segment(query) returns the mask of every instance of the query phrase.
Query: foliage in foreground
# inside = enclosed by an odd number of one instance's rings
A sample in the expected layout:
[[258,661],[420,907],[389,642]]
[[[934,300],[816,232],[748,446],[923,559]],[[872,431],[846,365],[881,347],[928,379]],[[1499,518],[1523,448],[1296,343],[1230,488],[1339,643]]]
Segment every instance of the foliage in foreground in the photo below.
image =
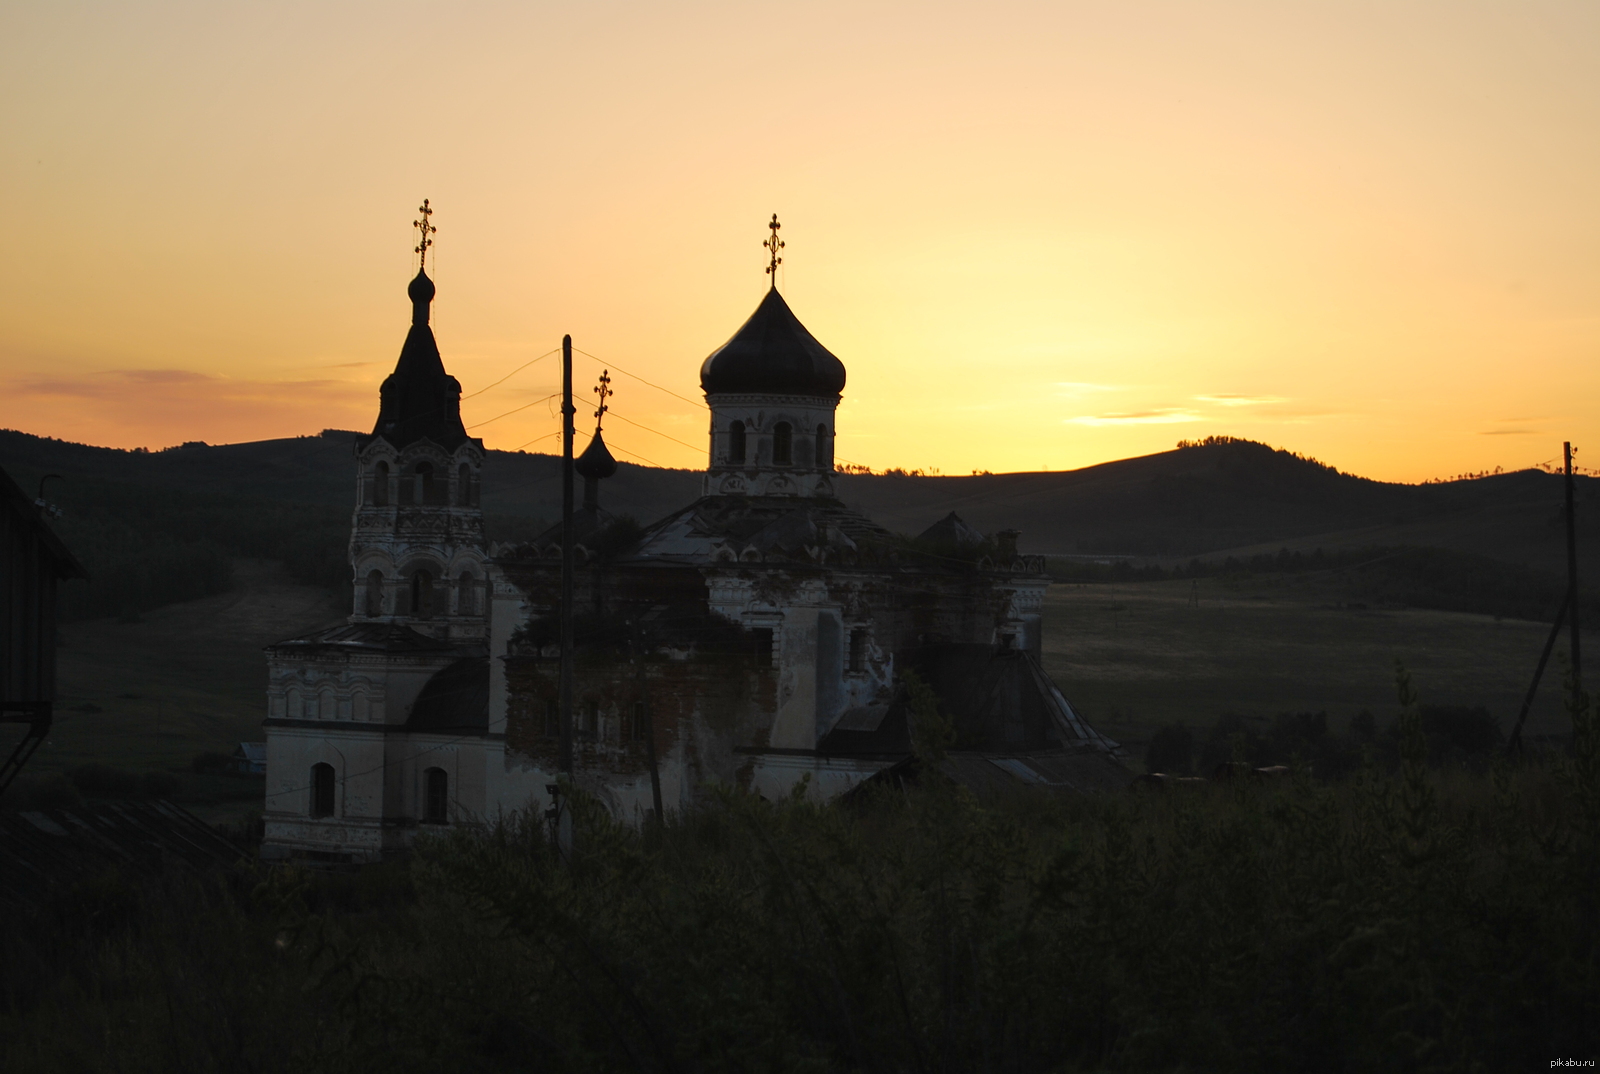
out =
[[1600,1015],[1600,809],[1593,719],[1579,710],[1572,757],[1546,766],[1432,775],[1413,697],[1399,726],[1403,766],[1395,778],[1369,768],[1348,782],[1199,788],[1195,793],[1066,802],[1033,797],[984,806],[949,786],[883,794],[848,808],[727,795],[643,834],[612,824],[592,802],[578,808],[578,855],[564,864],[546,842],[540,820],[524,817],[425,843],[410,863],[322,877],[287,869],[145,887],[114,876],[72,893],[6,941],[0,1063],[27,1070],[707,1070],[1498,1070],[1595,1053]]

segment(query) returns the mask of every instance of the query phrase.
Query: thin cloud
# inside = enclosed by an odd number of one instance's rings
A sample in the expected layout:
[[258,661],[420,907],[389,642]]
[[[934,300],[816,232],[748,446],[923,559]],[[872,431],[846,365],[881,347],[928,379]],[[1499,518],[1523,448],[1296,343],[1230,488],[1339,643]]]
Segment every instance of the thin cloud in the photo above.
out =
[[1202,420],[1201,416],[1188,408],[1161,408],[1152,410],[1132,412],[1081,416],[1065,419],[1066,423],[1098,427],[1123,425],[1188,423]]
[[1529,429],[1497,429],[1493,430],[1480,431],[1479,435],[1489,435],[1493,436],[1504,435],[1534,435],[1538,431]]
[[1099,393],[1122,390],[1119,385],[1110,385],[1088,382],[1056,382],[1054,386],[1060,390],[1058,394],[1070,398]]
[[1230,394],[1216,394],[1214,395],[1201,395],[1194,397],[1197,401],[1214,405],[1228,407],[1239,407],[1269,405],[1286,402],[1286,398],[1273,396],[1250,396]]

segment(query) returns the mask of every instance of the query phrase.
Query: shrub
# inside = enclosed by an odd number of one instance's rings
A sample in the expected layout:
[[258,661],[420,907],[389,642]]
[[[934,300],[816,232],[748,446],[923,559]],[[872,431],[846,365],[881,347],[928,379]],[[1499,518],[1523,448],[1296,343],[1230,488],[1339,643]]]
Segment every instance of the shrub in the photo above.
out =
[[1187,776],[1192,771],[1194,750],[1193,734],[1187,726],[1172,724],[1161,727],[1153,736],[1146,750],[1145,763],[1147,771]]

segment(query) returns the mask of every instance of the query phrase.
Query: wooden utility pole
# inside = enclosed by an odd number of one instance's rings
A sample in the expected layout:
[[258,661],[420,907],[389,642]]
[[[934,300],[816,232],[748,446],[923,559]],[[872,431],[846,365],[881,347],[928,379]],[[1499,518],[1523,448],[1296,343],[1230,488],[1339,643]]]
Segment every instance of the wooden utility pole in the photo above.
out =
[[1575,518],[1575,486],[1572,462],[1572,447],[1570,442],[1565,442],[1564,448],[1565,515],[1567,546],[1568,586],[1568,620],[1571,670],[1574,696],[1581,692],[1581,669],[1579,599]]
[[[575,568],[574,551],[574,408],[572,388],[572,341],[570,335],[565,335],[562,346],[563,373],[562,426],[563,461],[562,466],[562,570],[560,616],[559,718],[560,722],[559,772],[570,780],[574,767],[574,729],[573,694]],[[571,848],[571,813],[557,804],[557,841],[563,852]]]

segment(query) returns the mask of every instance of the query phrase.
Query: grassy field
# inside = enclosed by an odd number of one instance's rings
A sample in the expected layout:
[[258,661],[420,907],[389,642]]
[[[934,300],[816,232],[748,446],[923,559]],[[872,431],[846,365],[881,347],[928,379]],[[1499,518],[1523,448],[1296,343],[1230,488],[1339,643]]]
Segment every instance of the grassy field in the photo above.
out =
[[[1137,760],[1155,727],[1174,722],[1207,729],[1223,711],[1266,717],[1282,712],[1326,710],[1336,731],[1364,708],[1385,724],[1394,714],[1393,661],[1404,659],[1426,703],[1484,705],[1509,731],[1549,626],[1525,621],[1437,611],[1335,607],[1322,596],[1279,585],[1237,589],[1218,579],[1052,586],[1046,601],[1045,666],[1094,725],[1129,745]],[[92,763],[180,774],[185,796],[205,813],[212,803],[229,816],[260,800],[256,783],[189,775],[189,763],[200,751],[232,752],[241,741],[261,741],[266,644],[341,619],[344,610],[324,591],[293,583],[278,565],[241,560],[236,591],[156,609],[135,624],[99,619],[65,626],[60,657],[60,714],[49,743],[36,754],[26,773],[34,779]],[[1528,734],[1563,733],[1567,723],[1559,704],[1559,668],[1553,660],[1529,723]],[[1588,648],[1600,654],[1600,636]]]
[[[1130,746],[1138,757],[1156,726],[1174,722],[1205,730],[1224,712],[1266,717],[1283,712],[1328,712],[1331,728],[1343,731],[1350,717],[1367,708],[1383,726],[1395,716],[1394,660],[1404,660],[1426,704],[1483,705],[1510,731],[1550,625],[1481,615],[1411,609],[1337,607],[1321,596],[1282,586],[1232,588],[1219,578],[1122,584],[1052,585],[1046,601],[1044,664],[1066,694],[1097,727]],[[1564,733],[1568,726],[1559,702],[1561,669],[1553,657],[1524,734]],[[1587,651],[1600,653],[1600,638],[1585,632]]]
[[91,763],[138,771],[169,771],[182,778],[178,799],[212,820],[260,806],[261,781],[192,775],[189,764],[200,751],[232,753],[242,741],[261,741],[266,668],[262,646],[338,620],[344,612],[323,590],[293,583],[280,565],[256,561],[237,562],[238,587],[229,593],[158,608],[131,624],[108,618],[65,625],[59,655],[57,716],[51,736],[29,763],[24,778],[37,779]]

